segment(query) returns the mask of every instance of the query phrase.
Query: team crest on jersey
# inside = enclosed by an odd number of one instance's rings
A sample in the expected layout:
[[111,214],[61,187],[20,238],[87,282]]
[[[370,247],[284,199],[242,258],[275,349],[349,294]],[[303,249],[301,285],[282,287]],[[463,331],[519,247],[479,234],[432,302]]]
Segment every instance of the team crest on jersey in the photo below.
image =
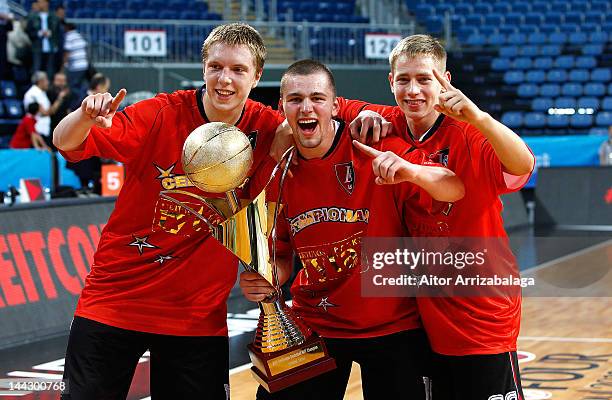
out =
[[338,181],[343,189],[350,195],[354,192],[355,178],[355,172],[352,161],[350,162],[342,163],[334,165],[335,173]]
[[434,162],[442,165],[446,167],[448,166],[449,152],[450,149],[447,146],[447,148],[436,151],[436,152],[429,155],[429,159]]
[[258,130],[254,130],[249,133],[248,134],[247,136],[253,150],[255,150],[257,142]]

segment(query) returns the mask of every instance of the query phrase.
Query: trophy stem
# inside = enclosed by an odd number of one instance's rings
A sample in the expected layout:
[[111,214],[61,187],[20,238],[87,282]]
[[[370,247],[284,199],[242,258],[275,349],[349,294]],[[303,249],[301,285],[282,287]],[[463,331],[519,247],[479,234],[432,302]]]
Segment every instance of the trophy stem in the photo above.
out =
[[258,302],[261,313],[255,335],[253,346],[263,353],[273,352],[300,345],[311,335],[311,330],[301,322],[299,318],[295,317],[282,298],[272,302]]

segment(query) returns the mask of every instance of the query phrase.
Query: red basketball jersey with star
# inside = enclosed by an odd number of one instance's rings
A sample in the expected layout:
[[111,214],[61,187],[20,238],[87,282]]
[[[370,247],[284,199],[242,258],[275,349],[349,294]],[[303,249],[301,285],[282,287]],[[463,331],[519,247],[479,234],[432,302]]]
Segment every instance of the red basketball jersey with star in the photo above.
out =
[[[530,174],[516,177],[505,172],[501,163],[487,139],[472,125],[441,115],[430,130],[420,138],[413,138],[402,110],[398,107],[363,104],[362,108],[378,112],[392,123],[394,133],[425,153],[429,159],[447,166],[462,180],[465,186],[465,198],[442,208],[442,212],[433,215],[414,212],[415,218],[409,221],[410,235],[419,236],[492,237],[507,238],[501,214],[503,207],[499,195],[519,190],[528,181]],[[521,301],[520,297],[447,297],[417,298],[419,311],[434,351],[448,355],[493,354],[516,350],[516,343],[520,326]],[[353,110],[346,118],[354,118],[358,114]]]
[[[115,115],[111,129],[93,128],[81,148],[63,154],[71,161],[100,156],[122,162],[126,168],[126,180],[116,202],[116,206],[104,230],[76,310],[76,315],[125,329],[169,335],[226,335],[226,299],[236,280],[237,259],[211,236],[207,227],[183,208],[159,197],[162,190],[178,189],[210,197],[221,197],[213,194],[204,194],[188,182],[181,165],[182,146],[189,133],[206,122],[201,89],[160,95],[128,107]],[[266,158],[276,129],[282,119],[277,112],[259,103],[248,100],[237,125],[250,139],[255,148],[253,171]],[[213,219],[215,215],[192,198],[184,197],[182,201]]]
[[[425,207],[431,204],[431,197],[413,184],[376,185],[372,167],[372,160],[354,147],[347,127],[341,126],[336,134],[334,143],[328,153],[320,159],[300,159],[298,166],[292,166],[293,178],[286,179],[283,189],[283,216],[277,228],[279,239],[278,253],[286,255],[292,249],[300,259],[302,267],[291,287],[294,309],[314,331],[324,337],[345,338],[373,337],[421,327],[414,298],[396,297],[361,297],[361,237],[407,236],[404,221],[407,217],[408,205],[419,202]],[[415,163],[423,163],[424,155],[417,151],[408,152],[412,147],[398,138],[388,138],[377,146],[380,150],[390,150]]]

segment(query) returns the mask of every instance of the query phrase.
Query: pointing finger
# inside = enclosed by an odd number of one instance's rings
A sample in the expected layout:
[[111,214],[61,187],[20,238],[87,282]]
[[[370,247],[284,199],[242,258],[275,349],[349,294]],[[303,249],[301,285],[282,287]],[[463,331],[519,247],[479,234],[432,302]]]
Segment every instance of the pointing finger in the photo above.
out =
[[121,103],[124,99],[127,93],[126,89],[122,87],[112,101],[111,106],[109,112],[115,112],[118,108]]
[[446,91],[453,89],[453,87],[450,83],[446,78],[446,77],[439,73],[435,67],[432,71],[434,75],[438,81]]
[[359,150],[366,155],[372,158],[375,158],[379,156],[382,152],[375,149],[371,147],[361,143],[355,140],[353,140],[353,145]]

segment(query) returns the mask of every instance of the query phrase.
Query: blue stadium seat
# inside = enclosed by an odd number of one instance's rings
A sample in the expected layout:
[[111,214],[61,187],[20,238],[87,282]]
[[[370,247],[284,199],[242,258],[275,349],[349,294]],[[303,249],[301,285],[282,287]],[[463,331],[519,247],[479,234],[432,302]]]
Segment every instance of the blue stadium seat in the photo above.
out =
[[[581,26],[577,24],[573,23],[564,23],[559,27],[560,31],[567,33],[571,36],[572,33],[578,33],[582,32]],[[571,43],[571,39],[569,36],[568,38]]]
[[533,45],[524,45],[521,47],[519,47],[520,51],[520,54],[524,56],[534,57],[539,55],[540,54],[540,50],[539,46]]
[[535,12],[530,12],[526,14],[525,15],[525,24],[528,25],[534,25],[536,26],[545,22],[544,17],[542,13],[538,11],[533,11]]
[[197,11],[189,10],[184,10],[180,12],[179,19],[184,20],[198,20],[201,14]]
[[157,13],[158,12],[147,9],[141,9],[143,10],[139,10],[138,17],[138,18],[143,19],[153,19],[157,18]]
[[558,31],[558,25],[545,23],[538,26],[539,33],[540,32],[541,32],[547,35],[551,35],[550,34]]
[[501,3],[497,3],[493,4],[493,12],[496,13],[506,15],[512,11],[512,6],[510,3],[506,2],[499,2]]
[[532,63],[533,65],[532,59],[529,57],[517,57],[512,64],[513,69],[519,69],[526,70],[532,68]]
[[533,111],[543,112],[547,113],[548,109],[553,107],[554,103],[552,98],[546,97],[539,97],[532,100],[531,107]]
[[458,15],[469,15],[473,13],[473,9],[472,5],[465,3],[457,3],[454,9],[454,13]]
[[608,85],[607,90],[607,94],[611,96],[612,96],[612,83],[611,83],[609,84]]
[[485,15],[485,24],[495,26],[499,26],[503,24],[504,24],[505,20],[503,15],[496,13],[490,13],[492,14]]
[[562,50],[560,45],[552,44],[548,44],[550,45],[545,45],[541,47],[540,51],[540,55],[545,56],[556,56],[560,55]]
[[522,112],[518,111],[508,111],[510,112],[506,112],[502,115],[501,122],[505,125],[510,128],[518,128],[522,126],[523,122],[523,116]]
[[594,110],[598,110],[600,106],[600,102],[598,98],[596,97],[582,96],[584,97],[579,97],[577,101],[577,107],[580,108],[589,108]]
[[506,35],[502,33],[494,33],[490,35],[489,34],[487,39],[487,43],[492,46],[500,46],[505,44],[506,42]]
[[576,11],[570,11],[565,13],[565,22],[568,23],[573,23],[581,25],[581,24],[585,22],[584,19],[585,19],[583,13]]
[[575,68],[591,69],[596,67],[597,63],[597,61],[595,57],[591,56],[580,56],[575,59]]
[[576,108],[576,99],[572,97],[559,97],[554,100],[554,107],[557,108]]
[[497,57],[492,60],[491,66],[492,70],[497,71],[506,71],[510,69],[511,69],[512,64],[509,58],[503,57]]
[[608,129],[604,127],[600,127],[594,126],[589,129],[589,135],[607,135],[608,133]]
[[524,18],[523,14],[515,12],[512,12],[505,15],[505,24],[510,25],[522,25],[524,22]]
[[605,22],[606,18],[606,15],[596,11],[587,11],[584,15],[584,23],[599,25],[604,22]]
[[510,58],[511,57],[515,57],[519,54],[519,50],[518,46],[511,45],[513,46],[504,46],[500,47],[499,52],[499,56],[502,57]]
[[603,48],[604,48],[602,44],[587,44],[582,47],[582,54],[585,55],[598,56],[602,54],[603,52]]
[[82,19],[89,18],[95,18],[94,11],[95,10],[86,8],[84,9],[79,9],[75,10],[73,16],[78,19],[79,18],[84,18]]
[[553,8],[553,11],[547,12],[544,16],[546,23],[551,24],[558,25],[564,22],[564,13]]
[[542,113],[536,112],[528,112],[523,117],[523,123],[525,127],[530,128],[543,128],[546,124],[546,115]]
[[568,38],[568,42],[571,44],[577,45],[581,45],[587,42],[588,38],[587,34],[583,32],[571,32]]
[[456,32],[457,32],[457,36],[460,41],[465,42],[470,35],[478,32],[477,28],[470,26],[463,25],[458,28]]
[[550,12],[554,10],[559,12],[566,13],[571,11],[571,6],[569,1],[555,1],[550,4]]
[[3,100],[5,115],[9,118],[16,119],[22,117],[24,113],[23,109],[23,105],[21,101],[16,99],[5,99]]
[[134,10],[128,9],[123,9],[125,10],[121,10],[117,11],[116,16],[119,19],[131,19],[138,18],[138,12]]
[[605,95],[606,91],[605,85],[603,83],[595,82],[589,82],[584,85],[584,95],[587,96],[593,96],[600,97]]
[[415,9],[414,12],[417,18],[422,19],[423,19],[428,16],[436,14],[435,13],[435,8],[432,6],[428,4],[418,4]]
[[542,83],[546,80],[547,76],[545,71],[543,70],[531,70],[527,71],[524,77],[525,81],[531,83]]
[[491,5],[486,3],[477,3],[473,5],[474,9],[474,13],[477,14],[486,15],[492,13],[493,9]]
[[557,44],[561,45],[566,43],[568,39],[566,34],[562,32],[553,32],[548,35],[548,42],[552,44]]
[[612,111],[612,96],[607,96],[603,98],[601,103],[601,107],[603,111]]
[[503,79],[505,83],[512,84],[518,84],[523,82],[524,80],[524,73],[521,71],[508,71],[504,73]]
[[562,55],[557,57],[554,61],[553,67],[555,68],[564,69],[569,69],[573,68],[575,63],[575,59],[574,56],[570,55]]
[[596,43],[605,44],[608,40],[608,34],[609,33],[600,31],[598,32],[592,32],[589,36],[589,42],[592,43]]
[[570,117],[570,126],[576,128],[590,128],[593,124],[593,116],[588,114],[575,114]]
[[600,111],[602,112],[597,113],[595,122],[597,126],[603,126],[607,128],[607,127],[612,126],[612,112],[604,111]]
[[17,92],[15,84],[13,81],[6,81],[2,80],[4,81],[0,81],[0,98],[16,98],[17,96]]
[[569,73],[569,80],[572,82],[585,82],[589,81],[589,71],[585,69],[571,69]]
[[108,9],[102,9],[100,10],[96,10],[94,14],[94,17],[100,19],[113,19],[117,17],[117,11]]
[[605,14],[610,12],[612,8],[612,6],[609,1],[605,0],[595,0],[590,2],[590,9],[593,11],[597,11]]
[[552,69],[554,70],[550,70],[547,74],[547,81],[552,82],[565,82],[567,79],[567,74],[565,70],[557,69]]
[[562,85],[561,90],[561,95],[564,96],[578,97],[583,95],[583,88],[582,84],[578,83],[567,82]]
[[540,96],[553,97],[553,98],[559,96],[561,93],[561,88],[559,84],[554,84],[548,83],[540,86]]
[[513,33],[515,34],[510,34],[507,38],[507,43],[513,45],[522,45],[526,44],[526,42],[527,38],[525,34],[521,33]]
[[591,71],[590,78],[592,81],[599,82],[608,82],[612,80],[612,74],[610,68],[596,68]]
[[466,42],[468,45],[475,46],[482,46],[486,44],[487,42],[487,38],[485,35],[478,33],[473,33],[467,38]]
[[465,21],[466,25],[479,27],[483,25],[484,21],[483,15],[477,14],[466,15]]
[[167,10],[163,10],[158,12],[158,17],[159,19],[168,20],[176,20],[180,17],[180,12],[176,10],[169,9]]
[[547,115],[546,118],[546,125],[551,128],[565,128],[569,127],[569,116],[567,115],[560,115],[555,114],[551,115]]
[[147,8],[146,5],[145,0],[127,0],[126,3],[126,8],[130,9],[131,10],[138,11],[143,10]]
[[498,31],[499,29],[499,33],[503,34],[507,37],[509,35],[517,32],[516,24],[510,24],[506,23],[505,25],[499,26]]
[[547,69],[551,69],[553,66],[553,59],[550,57],[538,57],[534,59],[533,64],[533,68],[541,69],[545,70]]
[[523,14],[523,15],[528,13],[532,11],[531,8],[531,4],[525,1],[519,2],[518,1],[512,4],[512,11],[518,13]]
[[547,35],[543,33],[539,32],[535,32],[528,35],[527,42],[530,44],[537,45],[541,45],[546,43],[547,41]]
[[518,86],[517,90],[517,94],[519,97],[530,98],[537,96],[539,91],[538,85],[537,85],[530,83],[523,83]]

